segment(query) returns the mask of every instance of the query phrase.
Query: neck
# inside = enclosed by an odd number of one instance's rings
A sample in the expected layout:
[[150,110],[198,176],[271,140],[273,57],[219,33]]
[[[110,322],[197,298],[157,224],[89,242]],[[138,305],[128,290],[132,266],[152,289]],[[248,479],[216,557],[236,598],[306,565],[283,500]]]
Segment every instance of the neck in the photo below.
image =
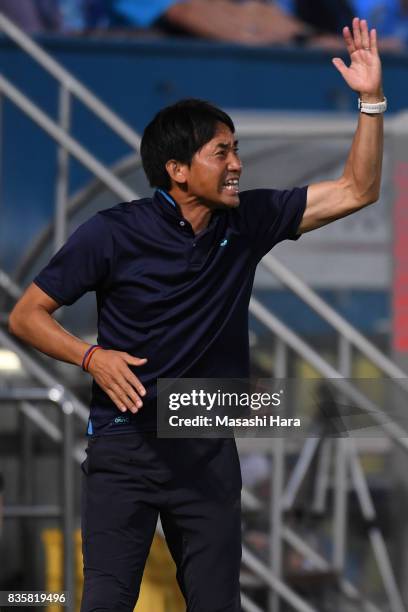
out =
[[189,195],[178,189],[173,188],[167,193],[176,201],[180,208],[184,218],[190,223],[195,234],[199,233],[207,227],[210,221],[212,212],[210,207],[202,203],[195,197]]

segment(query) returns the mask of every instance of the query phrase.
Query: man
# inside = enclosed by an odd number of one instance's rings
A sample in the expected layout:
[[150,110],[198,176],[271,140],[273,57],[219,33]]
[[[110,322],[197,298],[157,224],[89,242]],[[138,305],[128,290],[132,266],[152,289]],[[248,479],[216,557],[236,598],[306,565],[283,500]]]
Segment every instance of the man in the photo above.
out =
[[[248,306],[256,264],[273,245],[346,216],[379,199],[382,152],[384,103],[376,31],[368,31],[367,22],[353,19],[353,33],[346,27],[343,33],[352,64],[348,68],[339,57],[332,61],[352,89],[360,93],[362,103],[358,126],[343,174],[339,179],[288,191],[260,190],[238,193],[241,168],[232,120],[220,110],[202,101],[185,100],[160,112],[145,130],[141,150],[144,167],[151,184],[158,188],[153,198],[119,205],[99,213],[80,227],[30,286],[10,315],[10,331],[50,356],[84,367],[94,379],[89,426],[88,458],[84,465],[83,517],[84,591],[81,612],[130,612],[135,604],[145,563],[159,514],[168,544],[177,566],[177,576],[189,612],[240,611],[239,582],[240,552],[240,472],[234,440],[167,440],[155,437],[155,398],[157,377],[248,377]],[[98,346],[92,347],[61,328],[51,315],[61,304],[70,304],[87,291],[96,290],[98,306]]]

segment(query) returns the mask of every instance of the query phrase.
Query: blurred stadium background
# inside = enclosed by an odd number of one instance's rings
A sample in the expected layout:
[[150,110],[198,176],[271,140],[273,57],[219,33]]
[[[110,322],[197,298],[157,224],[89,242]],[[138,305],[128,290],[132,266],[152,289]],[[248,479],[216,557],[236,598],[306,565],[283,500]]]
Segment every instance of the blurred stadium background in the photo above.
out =
[[[80,463],[84,458],[84,437],[89,389],[89,378],[74,367],[55,362],[19,344],[7,331],[7,315],[21,292],[68,234],[97,210],[151,193],[140,167],[138,148],[144,124],[162,107],[185,96],[208,99],[229,111],[236,123],[244,166],[242,187],[291,187],[333,177],[340,174],[357,120],[356,99],[330,64],[337,31],[327,43],[309,44],[315,33],[260,44],[186,31],[170,31],[155,20],[150,30],[123,21],[112,30],[78,24],[63,1],[63,16],[71,15],[70,27],[29,27],[0,4],[0,126],[0,590],[69,590],[73,595],[68,610],[78,610],[82,579],[79,527]],[[402,612],[408,608],[408,470],[408,428],[390,418],[375,434],[355,439],[322,435],[306,440],[238,439],[243,472],[244,544],[242,571],[243,609],[249,612],[298,610],[302,612]],[[318,390],[322,380],[342,376],[350,380],[349,399],[358,380],[394,381],[376,401],[382,411],[402,414],[407,403],[408,299],[408,148],[408,57],[402,17],[397,32],[383,30],[391,43],[384,50],[384,88],[389,102],[381,200],[370,208],[302,238],[298,243],[279,246],[259,267],[251,307],[252,368],[254,377],[312,378]],[[158,532],[146,570],[138,612],[180,612],[185,609],[176,586],[172,563]],[[62,310],[58,318],[71,332],[88,339],[95,338],[94,298],[86,296],[71,308]],[[28,11],[26,0],[13,3]],[[47,606],[53,612],[63,608]]]

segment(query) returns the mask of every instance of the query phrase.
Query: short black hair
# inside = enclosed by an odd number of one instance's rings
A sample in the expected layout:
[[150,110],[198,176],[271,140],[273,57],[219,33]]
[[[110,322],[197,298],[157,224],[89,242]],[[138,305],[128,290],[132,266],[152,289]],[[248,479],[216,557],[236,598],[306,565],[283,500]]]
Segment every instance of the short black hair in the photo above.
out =
[[161,110],[147,126],[144,132],[141,144],[141,156],[144,170],[151,186],[167,190],[171,189],[171,179],[164,165],[171,159],[190,165],[194,154],[213,138],[216,132],[217,123],[224,123],[234,134],[235,128],[232,120],[225,112],[206,101],[197,99],[184,99]]

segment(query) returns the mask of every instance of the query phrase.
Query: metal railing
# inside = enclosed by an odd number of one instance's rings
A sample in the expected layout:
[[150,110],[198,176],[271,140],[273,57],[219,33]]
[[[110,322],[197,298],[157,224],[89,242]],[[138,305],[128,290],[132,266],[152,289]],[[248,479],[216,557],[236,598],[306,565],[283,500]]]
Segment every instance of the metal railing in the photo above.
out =
[[26,96],[20,91],[9,81],[4,76],[0,75],[0,94],[5,96],[40,127],[54,140],[71,155],[84,165],[91,173],[99,178],[107,188],[119,197],[128,200],[136,199],[138,195],[130,189],[121,181],[104,165],[100,162],[80,144],[74,138],[70,136]]
[[66,237],[66,205],[68,196],[69,174],[69,155],[73,155],[94,175],[101,179],[107,187],[122,199],[127,200],[135,199],[138,195],[125,186],[75,140],[69,136],[71,119],[72,97],[77,98],[81,102],[132,149],[138,153],[141,140],[139,134],[124,121],[66,69],[65,69],[0,11],[0,30],[11,39],[49,74],[53,76],[59,83],[58,123],[49,118],[22,93],[17,90],[3,75],[0,80],[0,94],[3,93],[52,137],[59,145],[57,160],[57,171],[55,193],[55,222],[54,247],[56,251],[61,247]]
[[[50,220],[37,235],[32,244],[27,247],[13,272],[13,277],[16,283],[21,283],[30,271],[31,267],[46,248],[52,238],[54,230],[54,220]],[[66,224],[70,221],[77,212],[81,211],[84,206],[93,199],[101,195],[106,189],[105,183],[95,176],[86,185],[82,186],[69,197],[67,201],[66,214]],[[116,177],[124,181],[123,176],[132,171],[141,167],[141,157],[137,154],[131,154],[113,165],[110,170]]]
[[89,89],[60,64],[52,58],[52,56],[46,52],[31,38],[27,35],[0,11],[0,29],[24,51],[58,81],[69,93],[77,98],[86,106],[130,146],[137,151],[140,146],[140,135],[135,131],[114,112]]
[[[339,362],[345,362],[342,368],[349,369],[351,365],[348,361],[350,355],[349,350],[350,346],[359,350],[370,362],[376,366],[381,373],[396,380],[401,387],[408,392],[408,382],[407,373],[398,366],[329,305],[310,287],[277,259],[268,253],[262,260],[261,265],[278,279],[286,287],[297,296],[337,332],[343,343],[339,349]],[[341,350],[343,356],[340,355]]]
[[[257,300],[252,297],[249,311],[271,331],[277,339],[274,373],[276,378],[284,378],[287,374],[288,350],[292,350],[319,372],[324,379],[328,379],[342,394],[375,418],[383,412],[343,377],[350,375],[343,366],[344,374],[330,365],[309,345],[280,321]],[[348,473],[352,474],[352,480],[364,519],[370,524],[376,516],[374,506],[354,444],[354,439],[335,441],[337,455],[335,463],[333,557],[330,565],[341,577],[345,564],[347,516]],[[283,521],[284,512],[290,510],[300,486],[302,478],[310,465],[317,447],[318,439],[312,438],[305,441],[305,453],[301,453],[285,488],[284,485],[284,472],[285,440],[274,438],[270,443],[269,452],[273,459],[273,469],[271,477],[271,487],[273,491],[273,497],[271,509],[271,551],[271,566],[275,575],[280,576],[282,566],[281,549],[283,540],[298,541],[288,538],[288,532]],[[369,537],[388,598],[391,612],[404,612],[405,608],[396,582],[383,536],[377,527],[369,528]],[[408,453],[408,432],[389,419],[386,423],[381,417],[378,422],[379,426],[390,439]],[[361,597],[354,585],[345,583],[341,578],[339,585],[345,595]],[[279,612],[279,600],[274,598],[271,607],[272,612]],[[364,601],[363,609],[371,610],[374,604],[369,601]],[[312,445],[312,452],[308,451]]]
[[[28,389],[0,390],[0,405],[5,402],[16,402],[24,415],[35,422],[37,426],[42,425],[42,430],[49,438],[62,443],[61,468],[62,497],[60,506],[28,505],[14,507],[4,507],[4,518],[28,517],[33,518],[61,518],[62,523],[64,554],[63,566],[64,570],[64,587],[69,593],[74,593],[74,547],[73,536],[75,525],[74,498],[74,478],[72,456],[74,445],[74,428],[73,424],[74,404],[71,397],[62,393],[60,389],[53,388],[47,389]],[[62,432],[39,412],[40,418],[34,416],[37,410],[29,400],[35,401],[46,400],[60,406],[62,423]],[[68,610],[74,611],[70,604]]]

